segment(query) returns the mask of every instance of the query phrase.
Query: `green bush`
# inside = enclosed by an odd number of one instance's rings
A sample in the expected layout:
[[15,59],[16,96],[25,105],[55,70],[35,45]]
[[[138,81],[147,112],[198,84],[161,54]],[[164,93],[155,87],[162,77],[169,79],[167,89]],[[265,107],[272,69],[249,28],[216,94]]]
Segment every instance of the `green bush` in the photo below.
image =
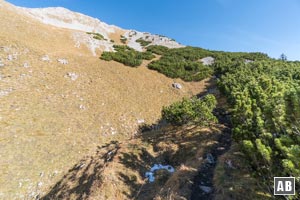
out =
[[199,48],[189,47],[170,49],[166,47],[154,45],[147,47],[147,51],[161,55],[162,55],[160,59],[156,61],[151,62],[148,66],[149,69],[152,69],[164,74],[169,77],[174,78],[180,78],[186,81],[199,81],[210,76],[213,72],[213,68],[209,66],[205,66],[198,60],[204,57],[211,55],[209,51]]
[[148,51],[152,53],[159,54],[157,55],[162,55],[166,53],[169,49],[168,47],[157,45],[151,45],[147,47],[147,51]]
[[87,34],[92,35],[93,35],[93,38],[99,40],[106,40],[103,35],[102,35],[99,33],[87,32]]
[[202,126],[207,125],[212,122],[216,122],[216,118],[212,113],[212,112],[216,105],[216,100],[214,96],[212,95],[206,95],[203,99],[199,99],[195,98],[189,99],[185,98],[181,101],[180,102],[176,102],[167,107],[164,107],[162,111],[162,117],[170,123],[174,125],[181,125],[189,123],[195,123]]
[[141,46],[143,46],[144,47],[150,44],[152,42],[148,41],[147,41],[141,38],[140,38],[135,41],[141,44]]
[[[285,62],[267,58],[265,54],[256,53],[248,54],[239,53],[234,55],[219,54],[224,59],[219,59],[214,67],[217,74],[220,78],[218,82],[219,89],[225,93],[232,107],[233,112],[232,116],[233,130],[233,136],[236,141],[242,144],[245,155],[249,158],[249,162],[257,175],[262,176],[270,183],[274,176],[289,176],[300,177],[300,137],[299,133],[300,127],[299,121],[300,113],[300,62]],[[244,58],[256,61],[251,63],[242,62]]]
[[148,52],[139,52],[127,46],[123,45],[115,45],[113,46],[116,52],[103,52],[100,58],[103,60],[109,61],[113,60],[125,64],[123,65],[135,67],[142,65],[142,60],[150,60],[154,58],[154,56],[152,53]]
[[[268,58],[266,54],[258,53],[241,53],[239,52],[235,53],[215,51],[211,51],[200,48],[192,47],[177,48],[171,49],[163,46],[153,45],[147,46],[147,52],[138,52],[126,46],[118,45],[113,46],[117,52],[115,53],[103,53],[100,59],[107,60],[114,60],[129,66],[139,66],[142,62],[142,60],[150,60],[154,58],[153,53],[161,56],[160,60],[152,61],[148,66],[149,69],[155,70],[171,78],[180,78],[186,81],[200,81],[212,75],[214,71],[219,74],[227,72],[229,69],[223,66],[231,65],[233,69],[241,64],[245,64],[245,60],[256,61],[266,59]],[[210,66],[203,65],[200,59],[209,56],[215,57],[215,63]],[[125,44],[127,39],[123,36],[121,36],[121,39]],[[136,41],[143,42],[142,38]]]
[[124,36],[121,36],[121,37],[120,41],[124,44],[126,44],[127,40],[128,39]]

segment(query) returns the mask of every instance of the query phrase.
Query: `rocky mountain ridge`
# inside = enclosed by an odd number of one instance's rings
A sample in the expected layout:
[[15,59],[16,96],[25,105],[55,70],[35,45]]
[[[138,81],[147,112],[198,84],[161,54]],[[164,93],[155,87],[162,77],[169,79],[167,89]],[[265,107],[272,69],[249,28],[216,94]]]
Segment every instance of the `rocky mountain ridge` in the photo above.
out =
[[[116,38],[111,35],[119,34],[119,41],[121,37],[126,40],[126,44],[130,47],[138,51],[143,51],[143,48],[140,43],[135,40],[142,39],[150,43],[148,45],[160,45],[165,46],[171,48],[177,48],[185,46],[180,44],[174,40],[167,37],[155,34],[133,30],[126,30],[119,27],[113,25],[109,25],[103,22],[98,19],[76,12],[60,7],[38,8],[30,8],[16,7],[17,10],[30,17],[39,21],[44,24],[62,28],[70,29],[74,31],[73,37],[76,42],[75,46],[79,46],[81,42],[87,46],[88,46],[94,56],[96,55],[96,49],[100,49],[106,51],[113,51],[114,39]],[[81,33],[83,32],[89,32],[98,33],[104,36],[106,40],[98,41],[91,37]]]

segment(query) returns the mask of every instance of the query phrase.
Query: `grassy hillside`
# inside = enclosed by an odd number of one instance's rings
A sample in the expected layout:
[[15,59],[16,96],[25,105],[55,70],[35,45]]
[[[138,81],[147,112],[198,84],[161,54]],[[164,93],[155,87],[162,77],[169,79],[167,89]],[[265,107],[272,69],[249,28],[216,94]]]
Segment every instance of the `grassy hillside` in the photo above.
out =
[[[49,187],[54,184],[76,163],[83,157],[94,151],[97,147],[113,140],[120,140],[127,139],[135,134],[139,125],[137,120],[143,120],[147,123],[155,123],[160,117],[160,112],[163,107],[181,99],[201,92],[207,83],[203,82],[193,83],[187,83],[177,80],[184,88],[179,91],[172,88],[173,80],[147,68],[142,64],[140,68],[129,68],[120,63],[101,61],[96,57],[92,56],[91,52],[83,42],[79,47],[74,39],[74,34],[80,34],[86,37],[90,36],[84,32],[80,33],[69,29],[62,29],[43,24],[24,15],[15,8],[1,1],[0,14],[0,59],[4,66],[0,68],[0,133],[0,149],[1,153],[0,162],[0,199],[31,199],[46,192]],[[68,64],[60,64],[57,59],[67,59]],[[47,55],[49,59],[47,62],[42,59]],[[117,41],[120,34],[116,34],[115,39]]]
[[[120,30],[110,35],[64,29],[43,24],[29,17],[11,5],[1,1],[0,12],[0,101],[0,152],[0,199],[100,199],[188,199],[193,196],[222,199],[263,199],[272,198],[273,176],[300,176],[300,123],[300,63],[270,59],[265,53],[253,53],[212,51],[194,47],[171,49],[161,46],[149,46],[149,42],[142,39],[135,40],[145,48],[142,53],[125,45],[130,42],[122,35],[126,32]],[[151,185],[145,177],[145,173],[155,163],[170,164],[176,169],[174,174],[157,173],[157,182]],[[92,56],[90,47],[97,43],[107,42],[111,39],[115,40],[114,52],[104,52],[100,49],[95,50],[95,55],[101,55],[101,60]],[[211,194],[200,194],[198,186],[202,181],[213,189]],[[171,86],[175,81],[183,87],[177,90]],[[215,162],[207,163],[207,156],[211,154]],[[300,199],[299,195],[287,199]],[[234,142],[231,147],[231,131]],[[297,177],[298,194],[300,181]],[[248,187],[252,187],[249,195],[243,195],[250,191]]]

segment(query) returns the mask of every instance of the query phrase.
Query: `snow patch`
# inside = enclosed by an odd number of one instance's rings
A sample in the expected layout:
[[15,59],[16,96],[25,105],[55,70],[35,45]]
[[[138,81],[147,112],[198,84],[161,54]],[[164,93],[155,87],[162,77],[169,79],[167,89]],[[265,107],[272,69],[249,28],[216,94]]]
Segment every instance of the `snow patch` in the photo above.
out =
[[146,178],[148,178],[149,182],[154,182],[155,180],[155,179],[154,175],[155,171],[160,170],[166,170],[170,173],[176,172],[175,171],[174,167],[173,167],[170,165],[164,165],[158,164],[154,164],[152,168],[151,167],[150,171],[145,173]]

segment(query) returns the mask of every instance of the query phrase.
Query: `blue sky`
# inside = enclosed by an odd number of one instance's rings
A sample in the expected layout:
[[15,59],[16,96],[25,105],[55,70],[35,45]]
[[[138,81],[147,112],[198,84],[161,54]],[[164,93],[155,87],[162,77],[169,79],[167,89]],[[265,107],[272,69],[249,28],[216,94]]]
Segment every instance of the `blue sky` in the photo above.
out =
[[140,31],[155,33],[168,36],[175,39],[179,42],[186,45],[197,46],[213,50],[236,51],[256,51],[268,53],[272,57],[278,58],[281,53],[285,53],[289,60],[300,60],[300,0],[186,0],[182,1],[178,0],[151,0],[145,1],[139,0],[129,0],[125,1],[117,0],[89,0],[85,1],[73,0],[7,0],[15,5],[29,7],[39,7],[60,6],[95,17],[109,24],[113,24],[128,29],[134,29]]

